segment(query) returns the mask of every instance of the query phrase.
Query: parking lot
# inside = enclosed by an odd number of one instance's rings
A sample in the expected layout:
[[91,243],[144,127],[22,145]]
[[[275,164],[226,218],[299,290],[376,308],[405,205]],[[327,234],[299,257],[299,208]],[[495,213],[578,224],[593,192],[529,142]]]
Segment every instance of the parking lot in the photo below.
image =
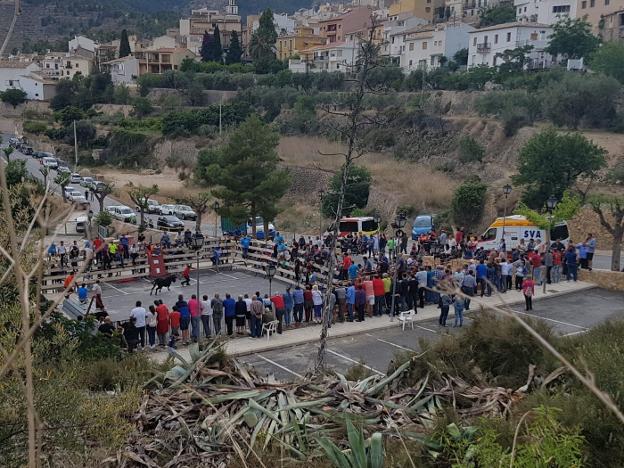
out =
[[[179,277],[172,285],[169,292],[166,288],[158,295],[149,295],[152,284],[151,280],[143,278],[124,283],[102,283],[103,301],[113,321],[126,320],[136,301],[141,301],[146,308],[154,299],[161,299],[171,307],[176,301],[180,293],[188,300],[192,294],[196,294],[197,290],[196,271],[191,272],[191,286],[181,286]],[[250,274],[239,271],[222,271],[218,272],[213,269],[200,271],[200,296],[206,294],[211,298],[218,292],[223,299],[226,293],[231,294],[234,298],[245,293],[250,295],[257,291],[268,294],[269,288],[269,282],[263,277]],[[273,281],[273,291],[281,291],[285,290],[285,285],[277,281]]]
[[[430,341],[439,339],[443,334],[461,332],[453,327],[441,329],[435,320],[415,323],[413,331],[409,327],[403,332],[397,323],[397,328],[372,331],[373,332],[328,340],[327,367],[343,373],[361,361],[374,373],[385,374],[390,362],[398,352],[419,351],[419,340],[424,339]],[[535,301],[533,314],[527,314],[521,305],[512,307],[514,311],[525,316],[533,316],[544,320],[558,334],[568,336],[584,333],[593,327],[606,321],[624,318],[624,294],[600,289],[592,289],[576,293]],[[287,380],[303,376],[309,370],[313,368],[318,348],[315,342],[238,357],[241,361],[246,362],[265,374],[271,373],[281,380]],[[469,313],[464,319],[464,327],[471,322]]]

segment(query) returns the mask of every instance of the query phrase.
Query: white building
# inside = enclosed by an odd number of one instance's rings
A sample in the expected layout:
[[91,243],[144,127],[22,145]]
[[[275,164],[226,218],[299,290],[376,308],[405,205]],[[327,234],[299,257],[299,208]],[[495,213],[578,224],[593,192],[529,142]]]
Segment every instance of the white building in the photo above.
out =
[[356,62],[358,56],[359,46],[353,42],[341,42],[318,46],[306,50],[300,51],[300,60],[289,60],[289,68],[293,73],[310,72],[323,72],[321,71],[334,72],[338,71],[346,73],[350,71]]
[[25,92],[28,100],[50,100],[55,94],[56,86],[56,82],[48,80],[43,77],[39,74],[40,68],[36,63],[31,62],[9,61],[2,61],[0,64],[0,93],[10,89],[19,89]]
[[516,9],[516,15],[517,21],[538,23],[541,24],[552,25],[565,18],[576,18],[577,10],[577,0],[514,0],[514,5]]
[[124,84],[127,85],[136,83],[136,79],[138,78],[140,71],[140,67],[139,60],[132,56],[128,56],[107,62],[104,65],[105,69],[109,71],[112,81],[114,85]]
[[460,50],[467,47],[469,39],[469,32],[476,30],[471,26],[460,21],[443,23],[419,26],[405,33],[405,48],[400,57],[400,66],[406,73],[418,69],[434,69],[443,64],[443,57],[447,60],[452,60],[453,56]]
[[[278,35],[286,35],[294,33],[297,24],[295,20],[291,18],[286,14],[273,13],[273,20],[275,27],[275,29]],[[253,21],[251,31],[254,32],[259,28],[259,17]]]
[[428,23],[425,19],[418,18],[413,16],[409,13],[403,13],[382,23],[383,27],[384,40],[381,49],[381,55],[389,56],[398,60],[405,48],[404,44],[405,32],[414,28],[419,25]]
[[500,65],[502,61],[499,55],[506,51],[529,45],[534,47],[528,55],[529,59],[528,68],[546,68],[552,63],[552,57],[544,51],[548,44],[553,29],[548,25],[535,23],[514,22],[501,24],[476,30],[469,33],[469,45],[468,68],[481,65],[493,67]]
[[56,80],[61,79],[72,79],[77,75],[87,76],[92,73],[94,66],[94,60],[80,55],[71,55],[70,53],[58,52],[51,52],[44,55],[40,63],[42,75],[47,78]]

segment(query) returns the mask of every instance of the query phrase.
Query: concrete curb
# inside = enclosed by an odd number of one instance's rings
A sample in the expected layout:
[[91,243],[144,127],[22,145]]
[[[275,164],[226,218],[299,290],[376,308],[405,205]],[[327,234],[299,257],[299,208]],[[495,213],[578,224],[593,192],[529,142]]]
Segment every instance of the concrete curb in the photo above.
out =
[[[228,341],[225,348],[228,355],[233,357],[250,355],[286,347],[296,346],[315,342],[320,338],[316,336],[314,337],[305,337],[293,344],[283,344],[271,345],[271,341],[258,345],[254,350],[236,351],[228,351]],[[336,334],[328,334],[328,339],[340,338],[357,335],[368,332],[380,330],[384,330],[400,326],[397,320],[378,326],[372,327],[366,330],[349,330],[345,332],[339,332]],[[560,291],[547,293],[548,295],[534,298],[536,302],[542,299],[548,299],[576,292],[598,288],[596,284],[585,284],[573,291]],[[421,323],[438,317],[437,307],[434,314],[426,314],[431,311],[426,310],[424,314],[418,314],[414,323]],[[525,303],[523,299],[515,299],[501,304],[497,306],[512,306]],[[480,298],[473,298],[471,303],[476,304]],[[472,309],[467,312],[467,315],[479,309]],[[454,313],[449,312],[448,318],[454,317]],[[481,305],[480,307],[487,309],[487,306]],[[317,327],[311,327],[319,330],[321,329]]]

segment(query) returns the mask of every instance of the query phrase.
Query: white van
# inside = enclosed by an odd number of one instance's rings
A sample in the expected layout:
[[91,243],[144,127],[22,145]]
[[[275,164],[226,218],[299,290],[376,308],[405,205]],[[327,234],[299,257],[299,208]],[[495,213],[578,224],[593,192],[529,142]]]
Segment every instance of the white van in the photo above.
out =
[[[478,247],[482,247],[486,250],[498,249],[500,247],[504,232],[505,243],[508,250],[515,248],[519,245],[521,238],[527,244],[532,238],[536,243],[546,240],[546,231],[536,226],[524,216],[516,215],[511,216],[500,217],[495,220],[481,237],[478,242]],[[550,236],[551,243],[558,239],[566,246],[569,241],[569,230],[566,222],[562,222],[556,224],[551,231]]]
[[57,169],[58,167],[58,162],[56,158],[52,157],[45,157],[42,159],[42,163],[44,167],[47,167],[51,169]]

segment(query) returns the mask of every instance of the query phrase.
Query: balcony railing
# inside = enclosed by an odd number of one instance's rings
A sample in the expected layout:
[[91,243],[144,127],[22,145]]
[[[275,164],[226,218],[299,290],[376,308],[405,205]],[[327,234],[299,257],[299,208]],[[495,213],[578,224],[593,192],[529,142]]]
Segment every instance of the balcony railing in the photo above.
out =
[[479,43],[481,44],[477,44],[477,52],[482,53],[486,53],[490,52],[491,48],[491,44],[489,43]]

